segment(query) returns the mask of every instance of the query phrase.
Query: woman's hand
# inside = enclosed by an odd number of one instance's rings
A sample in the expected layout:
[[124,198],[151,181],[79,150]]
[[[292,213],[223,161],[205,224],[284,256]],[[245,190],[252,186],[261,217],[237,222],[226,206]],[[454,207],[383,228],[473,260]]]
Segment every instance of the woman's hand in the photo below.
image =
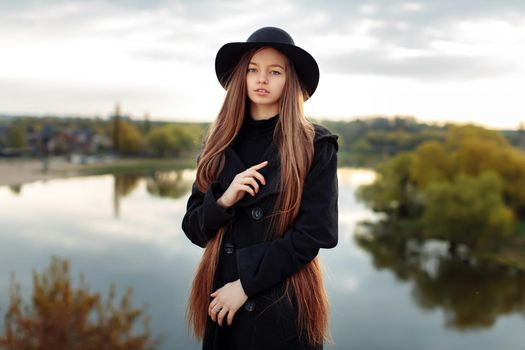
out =
[[[210,295],[215,298],[210,303],[208,310],[208,313],[214,322],[218,321],[218,325],[222,326],[223,319],[227,313],[228,314],[227,321],[228,325],[232,325],[233,318],[238,309],[247,301],[248,297],[245,293],[240,282],[240,278],[235,281],[228,283]],[[215,308],[221,311],[214,311]]]
[[[259,190],[259,185],[255,179],[256,177],[263,185],[267,185],[263,176],[257,171],[267,165],[269,161],[264,161],[255,165],[236,175],[227,189],[217,201],[222,207],[228,208],[232,206],[242,198],[246,192],[250,193],[253,197]],[[253,188],[249,186],[249,184],[253,186]]]

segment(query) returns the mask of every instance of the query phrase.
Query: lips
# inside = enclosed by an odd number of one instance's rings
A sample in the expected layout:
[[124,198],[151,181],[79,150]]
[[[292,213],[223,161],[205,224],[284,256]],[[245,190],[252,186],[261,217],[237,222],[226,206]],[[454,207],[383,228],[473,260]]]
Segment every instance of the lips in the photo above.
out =
[[269,91],[265,89],[256,89],[255,92],[262,93],[269,93]]

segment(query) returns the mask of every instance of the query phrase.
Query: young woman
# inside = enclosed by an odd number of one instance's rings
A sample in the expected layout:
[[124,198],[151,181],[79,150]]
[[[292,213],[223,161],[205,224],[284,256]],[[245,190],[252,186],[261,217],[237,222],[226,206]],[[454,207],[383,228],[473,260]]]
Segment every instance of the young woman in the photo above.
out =
[[303,104],[315,91],[319,78],[318,64],[310,54],[296,45],[288,33],[276,27],[265,27],[256,31],[244,42],[226,43],[217,53],[215,67],[218,80],[227,91],[221,110],[207,132],[197,162],[197,174],[182,223],[182,229],[191,242],[205,249],[192,284],[186,317],[189,325],[198,340],[203,340],[203,349],[323,349],[323,344],[331,339],[328,328],[329,307],[318,256],[319,248],[332,248],[338,243],[338,191],[337,168],[338,135],[333,134],[326,128],[308,121],[303,114]]

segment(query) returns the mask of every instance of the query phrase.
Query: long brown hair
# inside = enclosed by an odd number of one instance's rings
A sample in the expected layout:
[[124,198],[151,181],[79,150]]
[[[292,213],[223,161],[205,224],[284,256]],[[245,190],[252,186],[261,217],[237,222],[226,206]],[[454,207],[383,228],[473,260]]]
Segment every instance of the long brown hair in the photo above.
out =
[[[282,235],[292,227],[299,210],[305,178],[312,163],[314,150],[313,143],[315,131],[312,123],[305,118],[303,111],[303,104],[308,95],[301,85],[293,65],[289,59],[286,68],[286,80],[279,103],[279,117],[272,137],[278,147],[280,159],[280,190],[276,200],[270,224],[276,229],[266,231]],[[260,48],[254,48],[244,54],[232,72],[226,86],[227,91],[223,104],[217,117],[208,130],[198,159],[196,185],[201,192],[206,192],[208,187],[222,170],[225,162],[224,151],[235,137],[242,126],[245,111],[249,103],[246,91],[246,75],[250,59]],[[296,298],[298,311],[297,318],[299,334],[313,346],[333,341],[328,328],[329,305],[322,274],[322,267],[319,257],[314,257],[305,267],[286,279],[284,296],[289,300]],[[215,237],[208,242],[195,273],[186,313],[188,327],[193,329],[194,336],[201,341],[204,336],[210,295],[213,291],[213,281],[217,265],[222,238],[226,227],[220,227]]]

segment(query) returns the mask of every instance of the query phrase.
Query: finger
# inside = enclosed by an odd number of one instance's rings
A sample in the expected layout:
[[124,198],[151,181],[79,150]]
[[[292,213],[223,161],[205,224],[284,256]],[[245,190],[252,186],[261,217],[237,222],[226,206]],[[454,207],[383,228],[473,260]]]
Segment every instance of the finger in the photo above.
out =
[[239,184],[240,189],[245,191],[246,192],[250,193],[253,196],[255,196],[255,194],[253,190],[250,186],[241,184]]
[[[220,310],[222,308],[218,306],[215,306],[215,307],[211,309],[211,314],[210,316],[214,322],[217,322],[217,314],[221,311],[217,311]],[[217,310],[216,312],[215,309]]]
[[228,312],[227,322],[230,327],[232,323],[233,322],[233,318],[235,314],[236,313],[231,311],[233,310],[230,310],[229,314]]
[[253,169],[257,170],[267,165],[268,163],[267,159],[266,161],[264,161],[251,167],[251,169]]
[[210,303],[208,310],[208,315],[211,316],[209,317],[213,319],[212,312],[213,307]]
[[259,190],[259,185],[256,180],[252,177],[243,177],[242,180],[243,184],[249,184],[253,185],[256,194]]
[[266,185],[266,181],[263,175],[258,172],[257,173],[256,171],[254,176],[264,185]]
[[214,301],[211,302],[208,309],[208,313],[212,319],[215,317],[216,313],[214,310],[215,307],[220,308],[216,305],[218,304],[215,299]]
[[222,325],[223,319],[224,317],[228,312],[227,308],[223,308],[219,313],[217,317],[218,321],[218,323],[221,327]]
[[262,184],[266,185],[266,182],[264,176],[257,171],[255,170],[250,170],[248,173],[248,175],[252,177],[256,177]]

